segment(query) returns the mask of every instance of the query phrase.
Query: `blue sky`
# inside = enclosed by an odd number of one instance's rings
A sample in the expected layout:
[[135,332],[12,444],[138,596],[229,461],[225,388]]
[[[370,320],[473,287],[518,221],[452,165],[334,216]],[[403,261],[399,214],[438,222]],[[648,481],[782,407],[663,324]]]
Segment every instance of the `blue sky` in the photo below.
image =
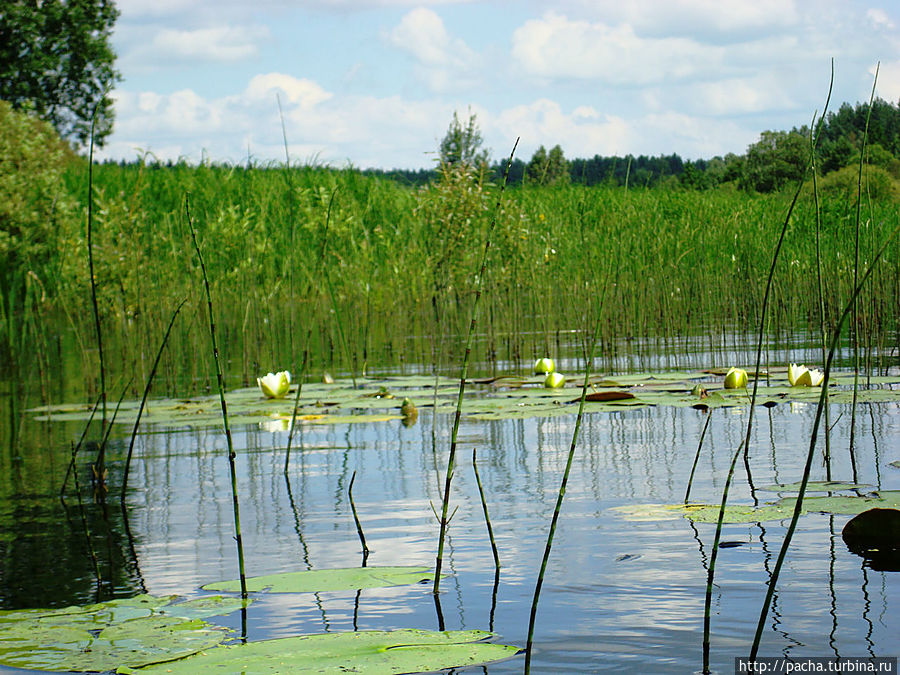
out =
[[99,157],[133,159],[145,151],[161,159],[216,160],[230,163],[284,161],[279,98],[293,161],[388,168],[432,167],[437,147],[454,114],[475,113],[493,158],[505,157],[520,136],[518,156],[526,160],[539,145],[561,145],[567,157],[679,153],[686,160],[742,152],[766,129],[788,129],[808,122],[825,101],[832,57],[835,64],[834,103],[867,101],[878,61],[880,65],[876,94],[892,102],[900,101],[900,5],[894,0],[496,0],[492,1],[428,0],[119,0],[120,17],[112,37],[123,79],[115,91],[117,126]]

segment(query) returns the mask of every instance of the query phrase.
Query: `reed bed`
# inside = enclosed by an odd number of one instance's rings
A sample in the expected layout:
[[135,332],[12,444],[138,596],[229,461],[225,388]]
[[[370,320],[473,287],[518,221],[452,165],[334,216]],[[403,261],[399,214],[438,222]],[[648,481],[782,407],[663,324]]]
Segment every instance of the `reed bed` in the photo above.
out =
[[[475,269],[498,187],[474,176],[415,189],[350,169],[163,165],[148,163],[93,165],[92,243],[99,313],[103,321],[107,381],[131,374],[145,382],[158,339],[175,304],[187,296],[186,311],[201,311],[204,299],[193,284],[195,263],[180,209],[180,195],[190,192],[200,239],[211,242],[206,261],[213,293],[221,299],[220,340],[232,357],[228,387],[252,384],[261,371],[299,368],[293,325],[312,330],[309,375],[323,369],[343,375],[365,364],[370,372],[424,367],[433,360],[425,337],[435,334],[435,310],[439,304],[444,364],[460,363],[474,286],[468,271]],[[570,186],[510,188],[499,213],[492,244],[495,263],[486,272],[483,317],[471,356],[479,369],[498,362],[521,371],[537,356],[559,346],[565,352],[568,331],[584,326],[584,297],[596,291],[593,279],[610,278],[610,311],[600,329],[599,366],[615,341],[635,337],[667,340],[684,334],[722,336],[750,331],[760,315],[758,286],[790,196],[750,194],[724,188],[713,191]],[[772,291],[769,327],[773,334],[820,332],[817,259],[822,269],[826,326],[833,326],[841,307],[852,293],[854,256],[847,246],[855,231],[855,203],[820,195],[818,241],[815,203],[808,189],[797,203]],[[85,394],[93,396],[102,383],[91,381],[99,371],[83,269],[87,248],[82,226],[60,227],[43,267],[32,271],[48,299],[28,306],[30,320],[20,329],[40,333],[43,326],[65,326],[63,337],[88,379]],[[897,329],[896,307],[900,304],[900,246],[892,244],[872,276],[871,289],[861,300],[855,327],[878,369],[889,363]],[[213,389],[214,372],[194,355],[205,336],[188,322],[175,328],[157,377],[162,392]],[[860,255],[864,260],[900,218],[896,204],[887,201],[864,204]],[[341,195],[330,216],[327,276],[333,294],[332,313],[316,312],[317,294],[297,295],[296,289],[325,283],[318,262],[321,221],[335,190]],[[65,174],[65,186],[86,211],[88,166],[75,162]],[[11,327],[2,337],[7,353],[23,341]],[[4,298],[4,324],[13,327],[14,298]]]

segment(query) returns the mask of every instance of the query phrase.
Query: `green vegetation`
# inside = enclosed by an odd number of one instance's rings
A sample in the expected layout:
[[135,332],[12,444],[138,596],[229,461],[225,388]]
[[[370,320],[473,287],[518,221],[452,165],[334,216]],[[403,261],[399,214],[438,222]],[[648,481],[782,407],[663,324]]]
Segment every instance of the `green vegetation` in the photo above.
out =
[[[188,193],[217,311],[216,323],[231,387],[251,384],[261,372],[288,369],[297,374],[303,345],[291,343],[291,323],[312,329],[309,370],[394,369],[401,363],[431,364],[430,348],[405,336],[464,336],[473,280],[498,186],[487,174],[462,162],[443,165],[438,180],[417,189],[356,171],[316,167],[163,165],[148,157],[143,162],[94,166],[94,263],[101,317],[112,346],[110,383],[126,373],[142,383],[173,307],[189,298],[157,376],[167,387],[186,380],[203,387],[215,376],[208,365],[194,357],[202,339],[199,319],[205,309],[182,203]],[[563,184],[510,188],[497,214],[473,363],[505,359],[524,367],[549,350],[562,331],[585,328],[586,296],[600,291],[597,279],[607,279],[611,311],[601,327],[601,357],[617,337],[745,333],[755,324],[760,307],[759,287],[790,200],[780,192],[761,194],[725,188],[698,190],[642,188],[632,166],[633,186]],[[67,325],[65,339],[78,360],[88,394],[92,394],[97,367],[85,274],[87,165],[69,156],[45,125],[6,106],[0,109],[3,148],[22,157],[18,172],[0,165],[4,269],[0,299],[0,357],[9,362],[19,352],[38,353],[27,364],[47,376],[49,337]],[[773,289],[770,326],[777,334],[818,327],[815,206],[810,189],[795,208]],[[855,199],[847,196],[855,181],[836,171],[820,180],[821,254],[828,324],[852,290]],[[892,344],[900,298],[900,245],[892,243],[860,302],[859,330],[872,348]],[[875,249],[900,218],[884,169],[870,166],[864,176],[862,256]],[[292,296],[291,287],[325,289],[318,261],[323,218],[333,197],[326,265],[334,311],[318,311],[318,292]],[[460,338],[443,340],[441,364],[461,362]],[[344,354],[336,317],[340,319],[349,354]],[[35,129],[45,135],[31,143]]]
[[87,145],[96,111],[94,142],[100,144],[111,131],[114,117],[112,102],[104,96],[120,77],[114,66],[115,55],[110,45],[112,29],[119,13],[112,0],[6,0],[0,10],[0,100],[10,102],[15,109],[32,111],[55,127],[62,136],[81,145]]

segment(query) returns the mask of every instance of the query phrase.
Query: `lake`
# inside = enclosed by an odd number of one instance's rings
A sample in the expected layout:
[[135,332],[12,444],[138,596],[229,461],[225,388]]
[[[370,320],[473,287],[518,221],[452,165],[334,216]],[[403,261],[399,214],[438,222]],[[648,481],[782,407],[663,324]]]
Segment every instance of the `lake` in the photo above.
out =
[[[744,437],[750,407],[695,408],[656,405],[585,414],[538,609],[532,667],[534,672],[587,672],[682,673],[700,671],[706,577],[715,526],[678,516],[662,519],[631,519],[616,507],[681,503],[707,415],[712,416],[692,486],[691,500],[719,503],[731,456]],[[565,414],[489,420],[463,415],[451,499],[452,520],[444,553],[444,578],[437,604],[428,583],[340,592],[257,594],[245,617],[248,641],[308,633],[405,628],[490,629],[499,643],[525,647],[533,592],[575,424],[575,405]],[[417,422],[407,427],[398,419],[336,423],[304,422],[296,435],[287,478],[283,472],[287,431],[276,420],[233,426],[247,576],[298,570],[359,566],[363,559],[347,491],[354,471],[353,499],[370,549],[367,566],[435,565],[440,506],[453,418],[420,400]],[[101,575],[101,599],[139,594],[201,596],[203,584],[237,577],[230,475],[222,425],[198,428],[149,422],[138,433],[124,510],[119,507],[118,494],[131,425],[116,425],[111,442],[106,506],[90,500],[88,468],[78,472]],[[58,492],[83,423],[39,421],[9,379],[3,386],[3,418],[10,421],[2,454],[0,606],[8,610],[95,602],[98,588],[73,490],[62,505]],[[840,532],[851,516],[811,513],[802,516],[779,580],[759,652],[764,656],[896,656],[900,618],[900,574],[878,570],[847,549]],[[748,653],[771,572],[789,521],[725,525],[720,546],[712,608],[711,663],[715,673],[733,673],[733,659]],[[740,461],[728,503],[749,504],[776,500],[781,495],[764,487],[800,481],[816,408],[810,401],[756,407],[747,468]],[[900,488],[900,406],[898,401],[860,404],[855,419],[855,474],[848,450],[851,416],[849,405],[831,404],[831,478],[868,485],[849,494]],[[603,364],[606,373],[639,369],[650,372],[753,363],[752,339],[731,339],[723,351],[703,340],[644,350],[632,361],[625,352]],[[471,458],[474,448],[502,566],[498,584]],[[815,362],[817,351],[799,343],[770,349],[770,363]],[[494,674],[522,672],[522,655],[469,670]],[[573,357],[559,364],[568,371],[572,398],[580,393],[579,360]],[[240,611],[211,621],[242,631]],[[825,480],[821,441],[810,480]],[[709,375],[703,386],[721,388],[721,376]],[[391,385],[390,372],[369,378]]]

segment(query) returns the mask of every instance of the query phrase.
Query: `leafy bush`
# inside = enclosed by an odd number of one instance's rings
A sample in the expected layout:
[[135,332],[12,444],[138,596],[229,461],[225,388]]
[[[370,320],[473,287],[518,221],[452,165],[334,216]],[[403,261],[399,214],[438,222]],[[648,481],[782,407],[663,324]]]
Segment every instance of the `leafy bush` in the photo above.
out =
[[60,235],[75,223],[76,203],[63,186],[62,175],[66,164],[77,159],[70,147],[62,140],[52,126],[27,114],[15,111],[9,103],[0,100],[0,260],[2,264],[0,275],[0,289],[4,297],[8,296],[30,271],[44,282],[51,276],[45,268],[59,245]]
[[[859,170],[858,166],[848,166],[823,176],[818,182],[820,194],[843,200],[852,205],[856,202],[858,187]],[[869,197],[874,200],[900,200],[900,183],[885,169],[879,166],[868,165],[864,167],[862,188],[864,200]]]

